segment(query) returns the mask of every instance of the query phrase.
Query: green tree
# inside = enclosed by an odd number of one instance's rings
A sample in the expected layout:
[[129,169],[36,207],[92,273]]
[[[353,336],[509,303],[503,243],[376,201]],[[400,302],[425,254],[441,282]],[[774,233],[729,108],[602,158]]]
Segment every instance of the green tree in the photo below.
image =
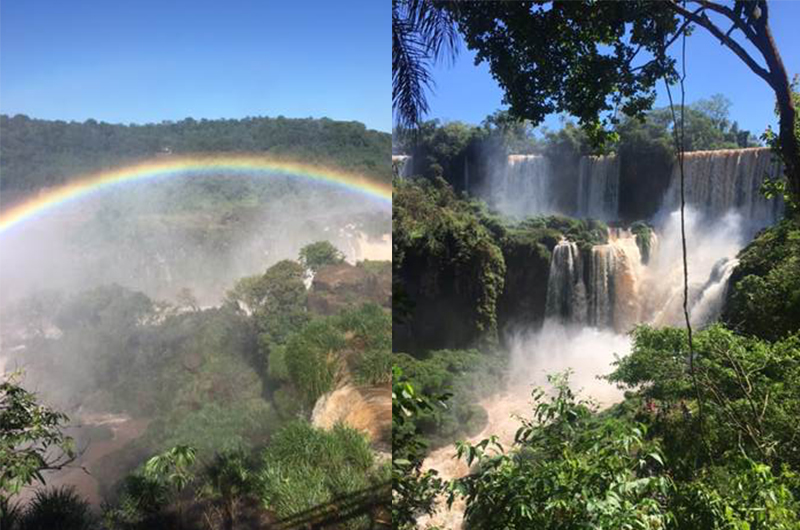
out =
[[344,254],[328,241],[319,241],[305,246],[300,251],[299,255],[300,263],[307,269],[315,273],[323,266],[339,264],[344,262]]
[[448,12],[425,0],[392,0],[392,34],[393,110],[397,112],[396,119],[401,127],[416,126],[428,110],[425,92],[432,84],[429,72],[432,62],[446,56],[454,57],[457,49],[458,35]]
[[550,377],[555,388],[553,396],[547,399],[543,390],[534,391],[534,417],[523,420],[511,451],[505,452],[493,437],[474,445],[463,443],[457,445],[459,457],[466,459],[468,465],[477,464],[479,471],[456,482],[456,491],[465,496],[467,504],[465,515],[469,527],[476,529],[507,529],[532,528],[551,530],[590,528],[609,530],[621,528],[667,529],[670,518],[665,500],[671,489],[671,482],[663,471],[663,459],[657,445],[646,440],[644,426],[613,420],[594,422],[590,403],[579,401],[569,389],[567,376]]
[[62,430],[68,419],[66,415],[41,404],[35,394],[27,391],[18,384],[20,373],[13,373],[5,377],[0,384],[0,463],[0,498],[6,498],[17,493],[24,487],[35,482],[44,483],[43,472],[62,468],[72,462],[76,456],[73,439],[63,434]]
[[247,454],[243,449],[235,449],[216,454],[212,461],[205,466],[202,478],[203,482],[200,491],[200,497],[210,499],[221,511],[225,529],[232,530],[235,526],[239,516],[239,510],[242,502],[247,498],[255,494],[257,490],[257,477],[254,464],[249,461]]
[[[444,491],[444,485],[436,470],[421,470],[426,447],[421,436],[417,431],[416,423],[421,415],[430,414],[435,408],[433,399],[418,392],[414,385],[407,380],[399,367],[394,367],[392,382],[392,520],[394,527],[400,530],[410,530],[416,527],[416,518],[421,514],[433,514],[436,497]],[[448,396],[442,395],[438,400],[443,401]]]
[[284,345],[289,336],[308,322],[309,318],[306,306],[307,292],[304,281],[305,275],[305,268],[295,261],[283,260],[269,268],[263,275],[247,277],[238,281],[232,290],[227,293],[227,300],[237,308],[251,313],[259,337],[260,365],[268,370],[270,356]]
[[147,460],[144,466],[144,477],[164,483],[171,492],[172,497],[176,502],[179,526],[183,524],[183,514],[181,493],[195,477],[192,468],[195,464],[197,452],[195,448],[187,445],[177,445],[162,453],[154,456]]
[[169,505],[171,498],[171,491],[165,482],[151,476],[147,476],[140,470],[124,478],[118,492],[116,504],[103,505],[103,521],[108,528],[115,530],[127,530],[131,529],[142,530],[158,527],[164,527],[172,522],[170,518],[165,516],[165,508]]
[[[770,4],[765,0],[748,1],[738,0],[731,6],[709,0],[676,1],[634,0],[611,2],[538,0],[522,2],[447,2],[429,4],[421,20],[436,19],[443,27],[426,25],[412,18],[405,32],[425,45],[424,50],[436,49],[450,34],[447,25],[455,21],[469,48],[477,51],[477,61],[486,61],[504,92],[512,114],[538,124],[551,112],[566,112],[578,118],[580,124],[596,143],[609,138],[608,126],[616,121],[616,109],[630,116],[640,115],[652,106],[655,99],[654,86],[662,79],[670,83],[679,79],[675,61],[667,53],[667,49],[698,26],[716,38],[774,91],[780,118],[779,145],[791,196],[800,200],[800,142],[796,134],[797,114],[788,76],[770,29]],[[415,86],[412,79],[428,79],[427,62],[431,56],[423,53],[415,69],[393,67],[393,87]],[[424,108],[424,91],[410,91],[415,104],[396,105],[400,120],[416,123],[419,110]],[[438,15],[429,11],[444,11]]]

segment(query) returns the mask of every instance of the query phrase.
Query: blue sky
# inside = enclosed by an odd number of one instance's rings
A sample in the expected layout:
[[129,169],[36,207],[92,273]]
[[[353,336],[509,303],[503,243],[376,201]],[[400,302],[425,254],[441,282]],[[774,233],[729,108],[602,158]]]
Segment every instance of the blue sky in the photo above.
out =
[[[723,47],[705,29],[697,28],[692,36],[687,39],[687,64],[686,101],[690,102],[718,93],[724,94],[732,103],[730,111],[731,117],[739,122],[740,128],[748,129],[758,136],[770,123],[775,127],[777,120],[774,114],[774,94],[765,82],[748,69],[729,49]],[[460,120],[470,123],[478,123],[495,110],[502,107],[502,92],[492,77],[486,62],[474,67],[474,54],[463,46],[454,65],[440,64],[434,69],[435,91],[429,98],[430,112],[428,118],[438,118],[444,121]],[[780,0],[771,3],[770,21],[775,39],[790,77],[800,71],[800,0]],[[663,83],[659,83],[656,107],[669,105]],[[544,124],[551,128],[560,128],[559,117],[550,115]],[[677,45],[673,45],[673,53],[679,49]]]
[[9,114],[25,113],[31,117],[82,121],[89,118],[116,123],[140,123],[193,118],[236,118],[259,115],[295,117],[323,117],[364,122],[369,128],[391,131],[391,81],[390,2],[370,0],[331,2],[327,0],[124,1],[92,0],[2,0],[0,11],[0,113]]

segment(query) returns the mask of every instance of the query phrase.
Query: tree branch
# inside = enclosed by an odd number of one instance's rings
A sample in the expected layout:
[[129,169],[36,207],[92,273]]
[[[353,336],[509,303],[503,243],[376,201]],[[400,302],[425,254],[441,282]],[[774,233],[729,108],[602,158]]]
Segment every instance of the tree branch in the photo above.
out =
[[706,29],[721,41],[721,43],[726,46],[734,52],[753,72],[764,80],[773,88],[769,73],[766,69],[762,67],[753,59],[741,45],[731,38],[727,36],[705,15],[701,16],[683,8],[673,0],[668,0],[666,3],[672,10]]
[[[742,31],[749,40],[753,41],[756,37],[755,32],[747,24],[743,23],[741,18],[737,17],[735,13],[729,8],[725,6],[717,4],[708,0],[691,0],[701,5],[702,7],[721,14],[727,18],[733,23],[734,27]],[[726,36],[731,32],[729,31]]]

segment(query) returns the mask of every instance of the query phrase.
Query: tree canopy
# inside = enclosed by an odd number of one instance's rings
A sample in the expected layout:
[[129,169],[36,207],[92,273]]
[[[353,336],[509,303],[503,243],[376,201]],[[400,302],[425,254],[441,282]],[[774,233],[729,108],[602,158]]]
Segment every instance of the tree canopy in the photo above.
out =
[[346,122],[327,119],[293,119],[282,117],[250,117],[242,119],[197,120],[190,118],[181,121],[146,124],[113,124],[91,120],[76,122],[41,120],[22,115],[0,115],[0,149],[4,155],[0,159],[0,190],[25,192],[62,183],[76,176],[157,156],[167,156],[202,152],[259,153],[280,158],[300,159],[306,162],[330,165],[388,182],[392,172],[384,156],[390,149],[390,134],[368,129],[360,122]]
[[[410,18],[410,25],[416,23],[416,41],[407,37],[406,41],[422,43],[422,53],[407,56],[416,60],[416,67],[393,68],[393,88],[400,92],[411,83],[409,71],[419,79],[427,80],[427,63],[434,57],[430,52],[450,34],[439,26],[454,22],[469,48],[477,52],[477,62],[485,61],[504,92],[512,114],[538,124],[551,112],[566,112],[575,117],[592,140],[597,144],[609,138],[608,128],[619,120],[619,113],[636,116],[651,108],[655,100],[655,87],[658,82],[673,83],[679,79],[676,61],[666,51],[698,26],[712,34],[775,92],[780,122],[778,148],[783,160],[790,193],[795,199],[800,198],[800,146],[796,133],[797,116],[789,79],[769,26],[770,9],[766,0],[749,1],[737,0],[733,7],[709,0],[692,0],[683,4],[675,0],[633,0],[610,2],[537,0],[522,2],[434,2],[419,19]],[[395,103],[399,123],[418,124],[419,109],[425,109],[425,91],[410,91],[418,101],[416,105]],[[414,0],[395,0],[393,4],[406,7],[413,14]],[[436,32],[426,20],[439,20]],[[428,11],[437,9],[446,13],[436,17]]]

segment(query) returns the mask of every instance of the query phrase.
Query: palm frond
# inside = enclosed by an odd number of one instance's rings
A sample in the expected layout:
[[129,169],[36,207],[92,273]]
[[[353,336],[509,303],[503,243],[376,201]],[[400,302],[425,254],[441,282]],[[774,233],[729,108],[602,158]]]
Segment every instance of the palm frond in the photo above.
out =
[[398,127],[414,129],[429,110],[426,92],[434,88],[434,83],[429,72],[434,62],[444,59],[454,60],[458,50],[459,37],[456,24],[450,10],[430,0],[393,0],[393,15],[392,19],[393,35],[393,110]]

